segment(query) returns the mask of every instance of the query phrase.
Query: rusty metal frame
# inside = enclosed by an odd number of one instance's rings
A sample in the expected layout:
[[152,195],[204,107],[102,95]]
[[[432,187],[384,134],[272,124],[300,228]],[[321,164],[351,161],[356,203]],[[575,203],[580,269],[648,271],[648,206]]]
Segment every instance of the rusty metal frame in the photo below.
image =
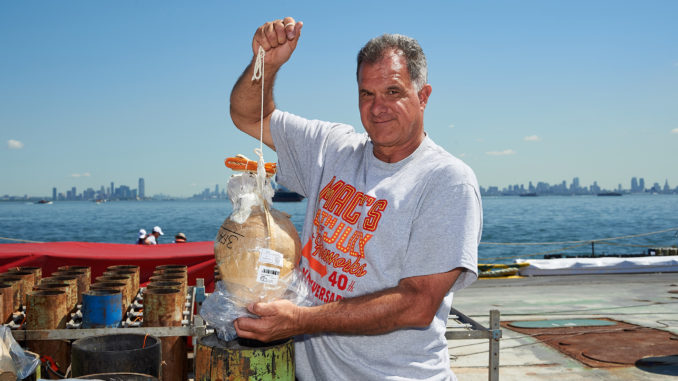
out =
[[499,381],[499,364],[500,340],[502,336],[502,332],[500,326],[500,311],[491,309],[490,314],[489,328],[485,327],[453,307],[452,306],[449,318],[454,320],[458,323],[452,326],[448,325],[445,335],[446,339],[451,340],[478,339],[489,339],[488,381]]

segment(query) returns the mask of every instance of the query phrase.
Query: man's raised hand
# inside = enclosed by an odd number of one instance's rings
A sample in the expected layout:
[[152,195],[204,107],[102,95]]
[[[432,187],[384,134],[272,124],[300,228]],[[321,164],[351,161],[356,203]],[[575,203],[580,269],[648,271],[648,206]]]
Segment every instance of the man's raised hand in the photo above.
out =
[[298,42],[303,24],[302,22],[297,22],[291,17],[286,17],[282,20],[277,20],[265,23],[257,29],[253,38],[252,47],[254,56],[258,55],[259,45],[265,50],[265,64],[274,66],[277,68],[284,64],[289,59],[296,47]]

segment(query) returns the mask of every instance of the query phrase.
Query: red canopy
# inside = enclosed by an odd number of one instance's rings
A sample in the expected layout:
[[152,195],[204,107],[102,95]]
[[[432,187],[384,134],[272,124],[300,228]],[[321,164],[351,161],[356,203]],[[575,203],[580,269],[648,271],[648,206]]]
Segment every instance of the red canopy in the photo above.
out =
[[87,266],[91,267],[92,279],[102,274],[108,266],[117,265],[140,265],[140,283],[147,282],[157,265],[174,264],[186,265],[188,269],[188,285],[195,285],[196,278],[203,278],[205,282],[206,292],[212,292],[214,288],[214,271],[215,261],[212,241],[175,244],[143,245],[77,242],[23,243],[15,244],[0,244],[0,273],[4,272],[13,267],[26,266],[36,266],[42,268],[43,276],[48,276],[60,266],[71,265]]

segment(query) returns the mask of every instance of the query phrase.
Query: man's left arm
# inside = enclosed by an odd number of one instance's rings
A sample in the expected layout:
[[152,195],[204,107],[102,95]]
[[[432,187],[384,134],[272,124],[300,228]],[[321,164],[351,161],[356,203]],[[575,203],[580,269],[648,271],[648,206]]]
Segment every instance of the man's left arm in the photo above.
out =
[[404,328],[424,328],[430,325],[443,299],[458,277],[464,269],[457,268],[447,272],[401,279],[397,286],[377,292],[353,298],[348,298],[314,307],[299,307],[288,301],[282,300],[266,303],[257,303],[248,307],[250,311],[260,318],[240,318],[235,321],[237,336],[266,342],[302,334],[327,333],[370,335],[382,334]]

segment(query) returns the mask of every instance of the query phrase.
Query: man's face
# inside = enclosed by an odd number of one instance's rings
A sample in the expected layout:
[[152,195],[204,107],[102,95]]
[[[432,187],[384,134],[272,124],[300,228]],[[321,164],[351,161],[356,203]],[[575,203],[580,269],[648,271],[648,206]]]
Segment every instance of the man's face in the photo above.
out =
[[423,115],[427,100],[432,88],[427,84],[418,93],[410,79],[405,58],[397,51],[392,49],[385,52],[384,56],[378,62],[371,64],[365,63],[361,64],[358,77],[359,97],[359,108],[363,125],[374,145],[374,155],[382,161],[391,162],[397,162],[410,155],[424,139],[423,124]]

